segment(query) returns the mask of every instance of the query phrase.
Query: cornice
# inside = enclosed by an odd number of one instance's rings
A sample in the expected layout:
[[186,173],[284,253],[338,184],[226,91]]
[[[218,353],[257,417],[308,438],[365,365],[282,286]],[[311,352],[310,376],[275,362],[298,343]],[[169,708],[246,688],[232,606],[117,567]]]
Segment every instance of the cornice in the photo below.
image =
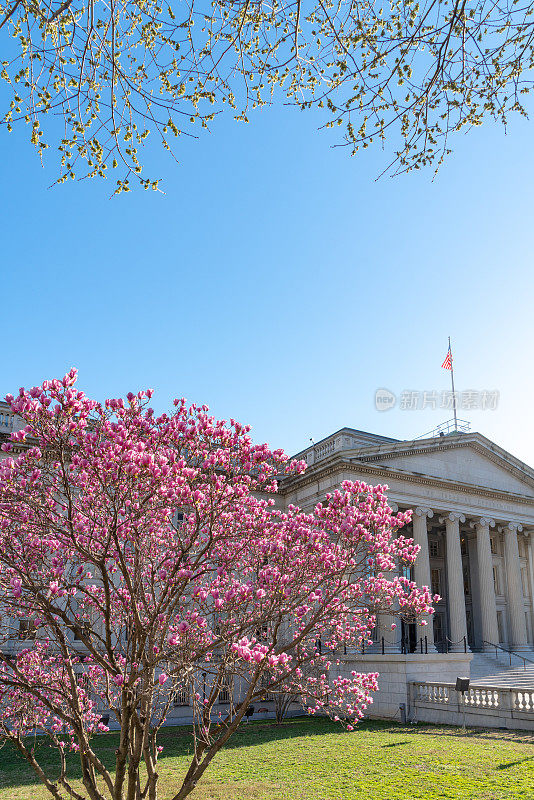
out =
[[366,455],[367,454],[358,454],[358,458],[363,461],[369,462],[384,459],[416,455],[439,451],[444,451],[458,448],[459,447],[468,447],[474,443],[471,441],[464,441],[460,440],[454,443],[449,441],[442,443],[438,440],[435,445],[431,446],[414,448],[410,447],[406,447],[391,451]]
[[534,474],[527,465],[523,465],[530,471],[528,473],[521,467],[511,461],[504,455],[485,445],[473,436],[467,436],[452,440],[432,440],[432,444],[413,448],[406,446],[380,453],[369,453],[369,455],[358,453],[358,461],[373,462],[415,455],[422,455],[435,452],[444,452],[461,448],[469,448],[498,466],[506,465],[508,471],[523,482],[534,486]]
[[353,472],[359,475],[366,474],[388,479],[395,478],[408,483],[444,489],[449,489],[462,494],[471,494],[492,499],[505,500],[509,502],[516,502],[534,507],[534,497],[499,490],[472,484],[468,484],[447,479],[384,468],[364,462],[340,459],[339,454],[335,454],[339,457],[332,456],[316,465],[311,465],[302,476],[289,479],[288,483],[280,487],[280,494],[284,495],[315,483],[329,476],[335,475],[341,472]]

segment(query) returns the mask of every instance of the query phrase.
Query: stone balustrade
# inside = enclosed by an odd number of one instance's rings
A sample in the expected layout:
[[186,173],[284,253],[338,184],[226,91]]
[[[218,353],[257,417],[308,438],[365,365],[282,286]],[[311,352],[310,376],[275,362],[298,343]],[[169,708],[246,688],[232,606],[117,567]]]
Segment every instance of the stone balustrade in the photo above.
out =
[[331,438],[323,443],[319,444],[315,447],[315,459],[319,460],[331,454],[335,451],[335,439]]
[[534,689],[481,685],[472,686],[465,694],[456,691],[454,683],[440,682],[419,682],[411,681],[410,685],[409,698],[409,713],[412,721],[452,724],[462,724],[465,716],[466,724],[474,726],[534,730]]
[[303,460],[310,466],[338,452],[342,451],[359,450],[380,444],[391,443],[397,441],[389,438],[349,428],[343,428],[330,436],[316,443],[312,441],[312,445],[299,453],[295,457]]

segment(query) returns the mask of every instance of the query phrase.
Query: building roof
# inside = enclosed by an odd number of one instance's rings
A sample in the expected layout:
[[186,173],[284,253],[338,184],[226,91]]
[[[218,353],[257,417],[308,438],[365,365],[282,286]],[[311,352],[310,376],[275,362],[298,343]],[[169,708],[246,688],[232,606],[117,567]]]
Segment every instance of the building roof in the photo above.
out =
[[[350,428],[343,428],[295,455],[305,461],[309,468],[307,474],[320,472],[336,464],[351,464],[351,472],[360,467],[363,474],[370,470],[408,478],[432,479],[503,492],[513,495],[534,498],[534,469],[517,458],[478,432],[474,432],[412,440],[397,440]],[[300,482],[297,478],[288,480],[286,485]]]

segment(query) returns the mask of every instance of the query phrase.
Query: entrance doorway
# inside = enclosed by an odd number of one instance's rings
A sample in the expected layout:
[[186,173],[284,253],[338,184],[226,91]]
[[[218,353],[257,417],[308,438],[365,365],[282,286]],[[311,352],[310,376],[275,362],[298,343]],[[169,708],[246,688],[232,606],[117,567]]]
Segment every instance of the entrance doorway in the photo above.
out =
[[403,620],[401,629],[402,635],[402,650],[406,653],[413,653],[417,651],[417,631],[415,623],[405,623]]
[[445,617],[445,613],[436,611],[433,616],[434,634],[434,641],[437,651],[442,653],[446,651]]

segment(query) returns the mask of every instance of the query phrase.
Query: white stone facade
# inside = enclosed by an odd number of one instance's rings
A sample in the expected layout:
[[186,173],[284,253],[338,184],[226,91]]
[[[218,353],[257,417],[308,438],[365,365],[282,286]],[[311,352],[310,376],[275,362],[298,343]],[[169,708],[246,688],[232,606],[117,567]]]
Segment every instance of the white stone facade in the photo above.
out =
[[[402,533],[413,537],[421,550],[413,570],[413,577],[419,585],[427,585],[443,598],[436,606],[436,612],[426,630],[425,652],[488,650],[495,644],[517,651],[532,652],[534,645],[534,617],[534,470],[518,460],[478,433],[457,434],[415,441],[398,441],[346,428],[296,455],[307,462],[308,468],[303,475],[285,482],[282,487],[283,500],[309,510],[347,479],[389,485],[388,498],[395,509],[413,509],[413,521]],[[406,630],[398,646],[416,652],[421,646],[420,627],[417,632]],[[391,639],[390,625],[377,633]]]
[[426,628],[398,625],[398,638],[392,638],[391,618],[380,619],[373,646],[357,663],[360,670],[381,672],[380,689],[370,713],[380,716],[397,716],[403,703],[409,711],[410,681],[453,682],[457,676],[468,676],[472,651],[496,651],[494,645],[534,658],[534,470],[478,433],[458,433],[421,440],[399,441],[347,428],[343,429],[296,455],[309,465],[305,473],[282,484],[282,500],[308,511],[345,480],[362,480],[371,484],[387,484],[390,503],[395,510],[413,509],[412,524],[402,531],[422,547],[411,576],[420,585],[426,585],[442,597]]

